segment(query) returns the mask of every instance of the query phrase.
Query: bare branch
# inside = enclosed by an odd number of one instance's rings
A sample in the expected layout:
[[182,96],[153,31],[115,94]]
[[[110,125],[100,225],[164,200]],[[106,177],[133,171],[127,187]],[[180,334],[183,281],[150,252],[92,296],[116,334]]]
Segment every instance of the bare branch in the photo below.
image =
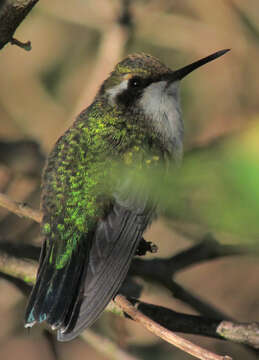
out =
[[34,284],[36,275],[36,265],[28,261],[23,260],[12,257],[4,253],[0,253],[0,272],[8,275],[22,280],[26,283],[32,285]]
[[[254,323],[250,324],[241,324],[233,322],[228,322],[215,319],[204,318],[204,317],[178,313],[167,308],[134,300],[134,302],[139,310],[152,321],[157,324],[167,328],[168,331],[178,331],[185,333],[207,336],[222,339],[229,340],[246,344],[256,349],[259,347],[259,337],[258,339],[259,326],[255,327]],[[28,285],[32,286],[35,282],[37,266],[36,262],[31,262],[9,255],[1,248],[0,257],[0,276],[14,284],[14,285],[26,295],[28,295]],[[125,308],[120,308],[118,303],[111,301],[105,310],[111,312],[119,316],[124,316],[123,311],[127,312]],[[233,331],[242,325],[243,327],[244,335],[238,339],[235,334],[231,335],[231,327]],[[247,329],[250,329],[249,341],[245,334],[247,333]],[[225,323],[228,327],[228,331],[222,331],[226,328]],[[25,284],[22,286],[21,282]]]
[[19,216],[29,218],[39,223],[41,222],[42,218],[42,214],[40,211],[32,209],[32,208],[23,203],[20,203],[12,200],[7,196],[4,194],[0,193],[0,206],[4,207],[5,208]]
[[[25,294],[23,295],[28,295],[32,285],[35,283],[37,266],[35,262],[33,263],[4,254],[0,253],[0,276],[6,280],[12,283],[20,290]],[[105,355],[108,359],[115,360],[138,360],[137,358],[130,355],[118,347],[115,343],[88,330],[82,334],[82,338],[99,352]],[[117,305],[111,302],[107,308],[108,311],[115,313],[118,315],[123,316],[123,313]],[[21,281],[25,283],[21,287]]]
[[141,323],[144,327],[154,334],[166,341],[199,359],[204,360],[231,360],[231,358],[227,356],[220,356],[213,353],[200,347],[181,337],[150,319],[150,318],[143,314],[135,307],[122,295],[117,295],[115,298],[115,302],[133,319],[137,322]]
[[259,349],[259,324],[258,322],[250,323],[234,323],[230,321],[222,321],[217,328],[216,331],[219,334],[224,338],[235,342],[249,345],[256,349]]
[[[203,243],[196,245],[190,249],[167,259],[157,259],[144,261],[140,259],[135,259],[131,270],[131,274],[149,278],[153,281],[157,281],[172,291],[173,295],[190,304],[195,308],[199,308],[201,313],[212,317],[211,319],[202,317],[184,314],[180,314],[168,309],[158,306],[137,301],[138,307],[145,314],[145,319],[149,319],[152,330],[155,323],[158,327],[160,326],[171,334],[170,330],[221,338],[246,344],[256,349],[259,347],[259,340],[258,336],[259,328],[257,324],[242,324],[231,322],[227,322],[228,317],[196,298],[172,280],[172,274],[189,265],[186,261],[186,255],[189,259],[190,265],[197,262],[222,256],[231,255],[242,253],[242,249],[239,248],[221,247],[213,241],[207,239]],[[20,279],[30,286],[35,282],[36,272],[36,264],[26,261],[19,256],[19,252],[15,251],[11,254],[10,247],[4,243],[1,247],[0,262],[0,275],[8,280],[12,279]],[[15,202],[5,195],[0,193],[0,205],[17,215],[29,218],[39,223],[42,218],[42,213],[29,207],[29,206]],[[121,316],[124,314],[117,305],[121,295],[117,295],[116,302],[111,301],[106,310]],[[130,315],[134,320],[138,321],[127,311],[128,307],[123,307],[125,303],[119,304],[122,309]],[[204,357],[200,359],[227,359],[227,357],[209,358]],[[236,334],[238,329],[243,329],[243,333],[238,337]],[[162,332],[166,338],[169,334]],[[14,283],[20,289],[20,284]],[[155,267],[158,271],[153,271]],[[127,302],[136,310],[134,306]],[[35,259],[35,250],[33,253]]]
[[10,41],[11,45],[15,45],[20,47],[27,51],[30,51],[31,49],[31,43],[30,41],[24,42],[22,42],[14,38],[13,39],[12,37]]
[[26,50],[29,50],[30,42],[24,43],[20,42],[20,41],[13,38],[14,33],[20,24],[35,5],[39,0],[4,0],[0,6],[0,50],[9,42],[19,46]]
[[199,335],[215,338],[222,339],[222,336],[216,331],[222,321],[221,320],[195,315],[186,314],[177,312],[162,306],[159,306],[140,301],[139,300],[130,298],[130,302],[136,306],[142,313],[161,325],[172,331],[177,332]]
[[176,273],[198,263],[227,256],[250,254],[255,250],[242,246],[236,246],[220,244],[211,234],[206,234],[201,241],[201,242],[168,258],[157,258],[148,260],[138,259],[134,259],[134,266],[132,270],[133,275],[140,275],[139,268],[141,271],[142,276],[153,277],[153,268],[155,267],[159,269],[157,277],[160,278],[171,277]]
[[220,258],[220,257],[254,253],[254,249],[249,247],[228,245],[221,244],[209,234],[206,234],[201,242],[179,253],[168,258],[158,258],[147,260],[139,259],[137,258],[133,260],[130,270],[131,275],[140,277],[164,286],[171,292],[174,297],[188,304],[202,315],[216,319],[230,319],[227,315],[199,298],[174,281],[173,277],[176,273],[189,267],[195,264],[214,259]]

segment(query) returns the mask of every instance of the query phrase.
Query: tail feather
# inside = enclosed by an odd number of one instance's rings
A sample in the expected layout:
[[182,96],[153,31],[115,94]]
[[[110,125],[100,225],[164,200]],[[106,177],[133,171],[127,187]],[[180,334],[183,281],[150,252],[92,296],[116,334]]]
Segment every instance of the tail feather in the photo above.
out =
[[35,311],[37,306],[38,301],[40,298],[41,289],[43,285],[42,278],[46,279],[46,272],[47,268],[45,264],[46,264],[46,260],[48,257],[48,253],[47,248],[46,241],[44,241],[41,251],[38,270],[36,281],[30,296],[25,315],[25,327],[29,327],[33,326],[36,322],[40,322],[44,319],[40,319],[40,315],[38,311]]
[[26,326],[28,327],[45,320],[54,328],[58,328],[58,340],[63,341],[71,340],[77,336],[97,319],[111,299],[115,296],[126,276],[132,259],[143,233],[153,216],[154,208],[146,205],[135,209],[129,209],[116,202],[106,218],[99,220],[93,232],[80,240],[77,247],[73,252],[68,263],[60,270],[50,263],[51,246],[43,245],[36,285],[32,292],[26,312]]
[[[77,257],[78,253],[76,256],[74,255],[70,263],[69,268],[66,273],[61,276],[60,284],[58,284],[58,278],[55,286],[54,284],[54,288],[58,286],[58,291],[56,295],[55,295],[58,300],[53,302],[52,306],[49,310],[49,315],[47,319],[48,323],[57,328],[65,325],[65,321],[66,317],[71,317],[73,310],[74,306],[75,306],[80,293],[80,288],[82,281],[83,275],[85,268],[86,262],[85,258],[81,259]],[[62,302],[64,304],[61,306]]]
[[40,264],[36,283],[31,294],[28,304],[25,316],[25,326],[29,327],[33,325],[37,322],[47,321],[53,328],[63,327],[66,323],[66,319],[70,319],[79,300],[80,290],[83,280],[89,252],[89,239],[81,239],[77,247],[73,252],[69,261],[62,269],[56,269],[54,264],[50,263],[49,259],[51,252],[51,247],[46,251],[46,240],[43,246],[40,260]]

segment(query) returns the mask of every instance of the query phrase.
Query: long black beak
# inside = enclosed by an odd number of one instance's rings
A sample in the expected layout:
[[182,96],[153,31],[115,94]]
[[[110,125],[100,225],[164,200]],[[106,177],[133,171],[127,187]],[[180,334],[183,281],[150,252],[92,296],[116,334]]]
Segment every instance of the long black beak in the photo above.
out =
[[219,51],[212,54],[206,57],[192,63],[188,65],[173,72],[171,75],[172,80],[175,81],[183,79],[183,78],[194,70],[215,59],[223,55],[227,52],[231,50],[229,49],[226,49]]

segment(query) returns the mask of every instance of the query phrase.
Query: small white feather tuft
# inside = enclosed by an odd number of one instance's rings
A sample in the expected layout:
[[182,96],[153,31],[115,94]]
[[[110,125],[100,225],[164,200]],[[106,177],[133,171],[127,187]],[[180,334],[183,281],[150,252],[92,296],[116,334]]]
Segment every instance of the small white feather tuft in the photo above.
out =
[[33,327],[36,323],[36,321],[28,323],[27,322],[24,326],[25,328],[29,328]]
[[109,102],[111,106],[115,105],[116,101],[115,102],[116,97],[120,94],[125,90],[128,88],[128,79],[126,79],[119,84],[113,87],[108,89],[106,92],[107,93],[109,97]]

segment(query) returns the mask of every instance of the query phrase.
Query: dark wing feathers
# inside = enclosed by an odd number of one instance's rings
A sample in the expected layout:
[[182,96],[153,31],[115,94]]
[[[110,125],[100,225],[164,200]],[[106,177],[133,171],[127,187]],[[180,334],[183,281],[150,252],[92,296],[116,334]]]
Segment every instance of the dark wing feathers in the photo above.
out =
[[96,320],[109,302],[116,294],[127,274],[132,259],[136,252],[137,247],[148,224],[152,219],[155,207],[150,204],[144,190],[142,194],[129,194],[123,189],[122,193],[115,196],[116,201],[104,219],[100,219],[92,233],[82,236],[69,261],[62,269],[57,269],[49,261],[52,249],[56,242],[47,245],[46,239],[42,249],[36,284],[32,292],[26,312],[26,326],[31,326],[36,322],[41,322],[45,320],[54,328],[58,328],[58,340],[63,341],[71,340]]
[[135,254],[138,245],[144,231],[148,224],[153,213],[152,208],[130,210],[118,204],[114,205],[112,210],[104,220],[100,220],[97,226],[93,240],[93,244],[90,253],[84,288],[84,295],[76,323],[71,326],[70,322],[66,327],[58,331],[58,340],[63,341],[69,341],[76,337],[84,329],[92,324],[99,316],[109,302],[116,294],[127,274],[132,258]]
[[87,258],[89,254],[89,249],[85,246],[89,246],[90,240],[85,242],[82,238],[77,247],[73,252],[70,260],[62,269],[58,270],[49,261],[52,245],[46,251],[46,239],[43,246],[40,263],[36,284],[33,289],[30,297],[26,312],[25,319],[27,326],[31,326],[36,322],[41,322],[45,320],[52,326],[56,328],[63,325],[68,312],[72,313],[74,306],[76,306],[78,294],[81,286],[87,263]]

